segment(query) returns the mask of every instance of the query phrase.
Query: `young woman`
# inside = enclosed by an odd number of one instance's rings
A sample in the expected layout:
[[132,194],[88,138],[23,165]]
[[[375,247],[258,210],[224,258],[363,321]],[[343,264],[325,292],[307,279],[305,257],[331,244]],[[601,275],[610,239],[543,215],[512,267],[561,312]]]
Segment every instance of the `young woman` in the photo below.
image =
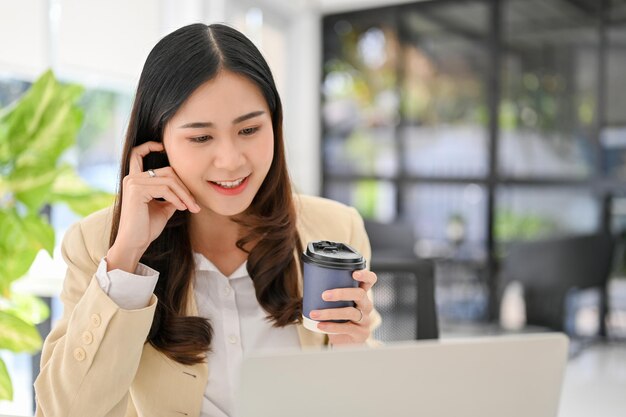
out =
[[121,166],[119,194],[115,206],[87,217],[67,231],[62,252],[68,268],[61,299],[65,305],[63,317],[46,339],[42,354],[41,372],[36,381],[37,416],[233,416],[233,395],[243,354],[253,351],[291,347],[311,347],[355,343],[372,343],[372,330],[380,321],[368,293],[377,277],[368,270],[354,272],[359,288],[331,290],[324,294],[326,300],[352,300],[357,307],[316,311],[318,320],[350,320],[344,323],[320,323],[319,330],[332,334],[314,333],[302,327],[302,281],[299,257],[307,241],[330,240],[348,243],[369,259],[370,249],[361,218],[354,209],[320,198],[293,195],[286,166],[282,130],[282,107],[269,67],[257,49],[243,34],[227,26],[195,24],[181,28],[162,39],[149,54],[140,79],[130,119]]

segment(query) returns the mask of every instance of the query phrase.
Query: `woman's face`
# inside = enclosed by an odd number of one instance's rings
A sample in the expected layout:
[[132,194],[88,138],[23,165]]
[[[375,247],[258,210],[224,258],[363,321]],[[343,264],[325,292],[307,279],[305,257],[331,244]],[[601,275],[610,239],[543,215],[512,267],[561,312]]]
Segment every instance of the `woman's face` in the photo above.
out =
[[225,216],[239,215],[248,208],[264,180],[272,164],[274,135],[270,112],[262,93],[256,85],[246,78],[228,71],[221,71],[215,78],[206,82],[195,90],[165,127],[163,141],[166,153],[172,167],[203,209]]

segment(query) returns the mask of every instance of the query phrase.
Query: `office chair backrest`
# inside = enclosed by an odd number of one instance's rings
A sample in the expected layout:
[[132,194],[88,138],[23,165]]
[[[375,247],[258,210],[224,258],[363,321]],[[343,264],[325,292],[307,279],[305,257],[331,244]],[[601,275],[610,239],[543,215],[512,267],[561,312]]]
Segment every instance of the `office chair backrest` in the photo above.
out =
[[365,219],[365,227],[369,237],[372,251],[371,269],[378,274],[379,280],[373,288],[375,306],[382,317],[382,325],[375,331],[375,337],[385,341],[394,341],[414,339],[430,339],[438,337],[438,331],[434,284],[434,269],[431,261],[418,259],[414,251],[415,239],[410,225],[403,223],[383,223]]
[[506,245],[503,267],[507,281],[517,280],[535,288],[577,287],[582,289],[605,284],[610,270],[613,252],[613,240],[611,236],[606,234],[594,234],[565,237],[535,241],[513,242]]
[[564,301],[567,293],[571,288],[584,289],[594,287],[605,288],[611,268],[613,253],[613,238],[607,234],[594,234],[556,238],[536,241],[512,242],[505,246],[505,254],[501,267],[499,297],[507,283],[518,280],[524,286],[525,294],[527,320],[529,324],[546,326],[556,330],[564,330]]
[[415,238],[410,224],[397,222],[393,223],[384,223],[372,220],[366,219],[364,221],[366,230],[370,240],[372,251],[375,255],[383,256],[392,254],[401,257],[414,257]]

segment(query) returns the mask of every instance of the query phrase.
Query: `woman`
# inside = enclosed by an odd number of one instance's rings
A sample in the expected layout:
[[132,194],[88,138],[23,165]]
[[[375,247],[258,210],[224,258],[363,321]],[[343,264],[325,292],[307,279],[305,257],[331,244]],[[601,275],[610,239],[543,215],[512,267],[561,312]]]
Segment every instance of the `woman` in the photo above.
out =
[[233,414],[233,393],[242,356],[250,351],[294,347],[309,347],[355,343],[373,343],[370,333],[380,320],[367,294],[377,277],[366,269],[353,274],[360,288],[331,290],[324,295],[327,300],[353,300],[357,307],[321,310],[311,313],[316,320],[350,320],[345,323],[319,323],[320,334],[304,329],[301,323],[301,268],[298,257],[307,241],[324,239],[346,242],[368,257],[370,251],[362,220],[354,209],[319,198],[292,195],[285,160],[282,132],[282,107],[269,67],[255,46],[242,34],[227,26],[194,24],[180,29],[162,39],[149,54],[141,75],[129,123],[121,167],[119,194],[114,209],[97,212],[73,226],[64,237],[63,253],[68,269],[61,298],[64,304],[64,315],[45,341],[40,374],[36,381],[37,416],[228,416]]

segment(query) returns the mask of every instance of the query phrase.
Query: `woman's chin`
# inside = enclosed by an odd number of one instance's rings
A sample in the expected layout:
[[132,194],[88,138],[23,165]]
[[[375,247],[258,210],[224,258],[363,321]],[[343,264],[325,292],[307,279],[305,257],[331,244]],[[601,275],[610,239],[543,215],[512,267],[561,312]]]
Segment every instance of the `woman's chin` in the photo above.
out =
[[246,203],[248,204],[243,203],[237,204],[216,204],[214,203],[205,205],[205,204],[200,203],[201,207],[201,211],[197,214],[209,213],[220,216],[225,217],[231,217],[239,215],[245,212],[249,207],[251,202]]

